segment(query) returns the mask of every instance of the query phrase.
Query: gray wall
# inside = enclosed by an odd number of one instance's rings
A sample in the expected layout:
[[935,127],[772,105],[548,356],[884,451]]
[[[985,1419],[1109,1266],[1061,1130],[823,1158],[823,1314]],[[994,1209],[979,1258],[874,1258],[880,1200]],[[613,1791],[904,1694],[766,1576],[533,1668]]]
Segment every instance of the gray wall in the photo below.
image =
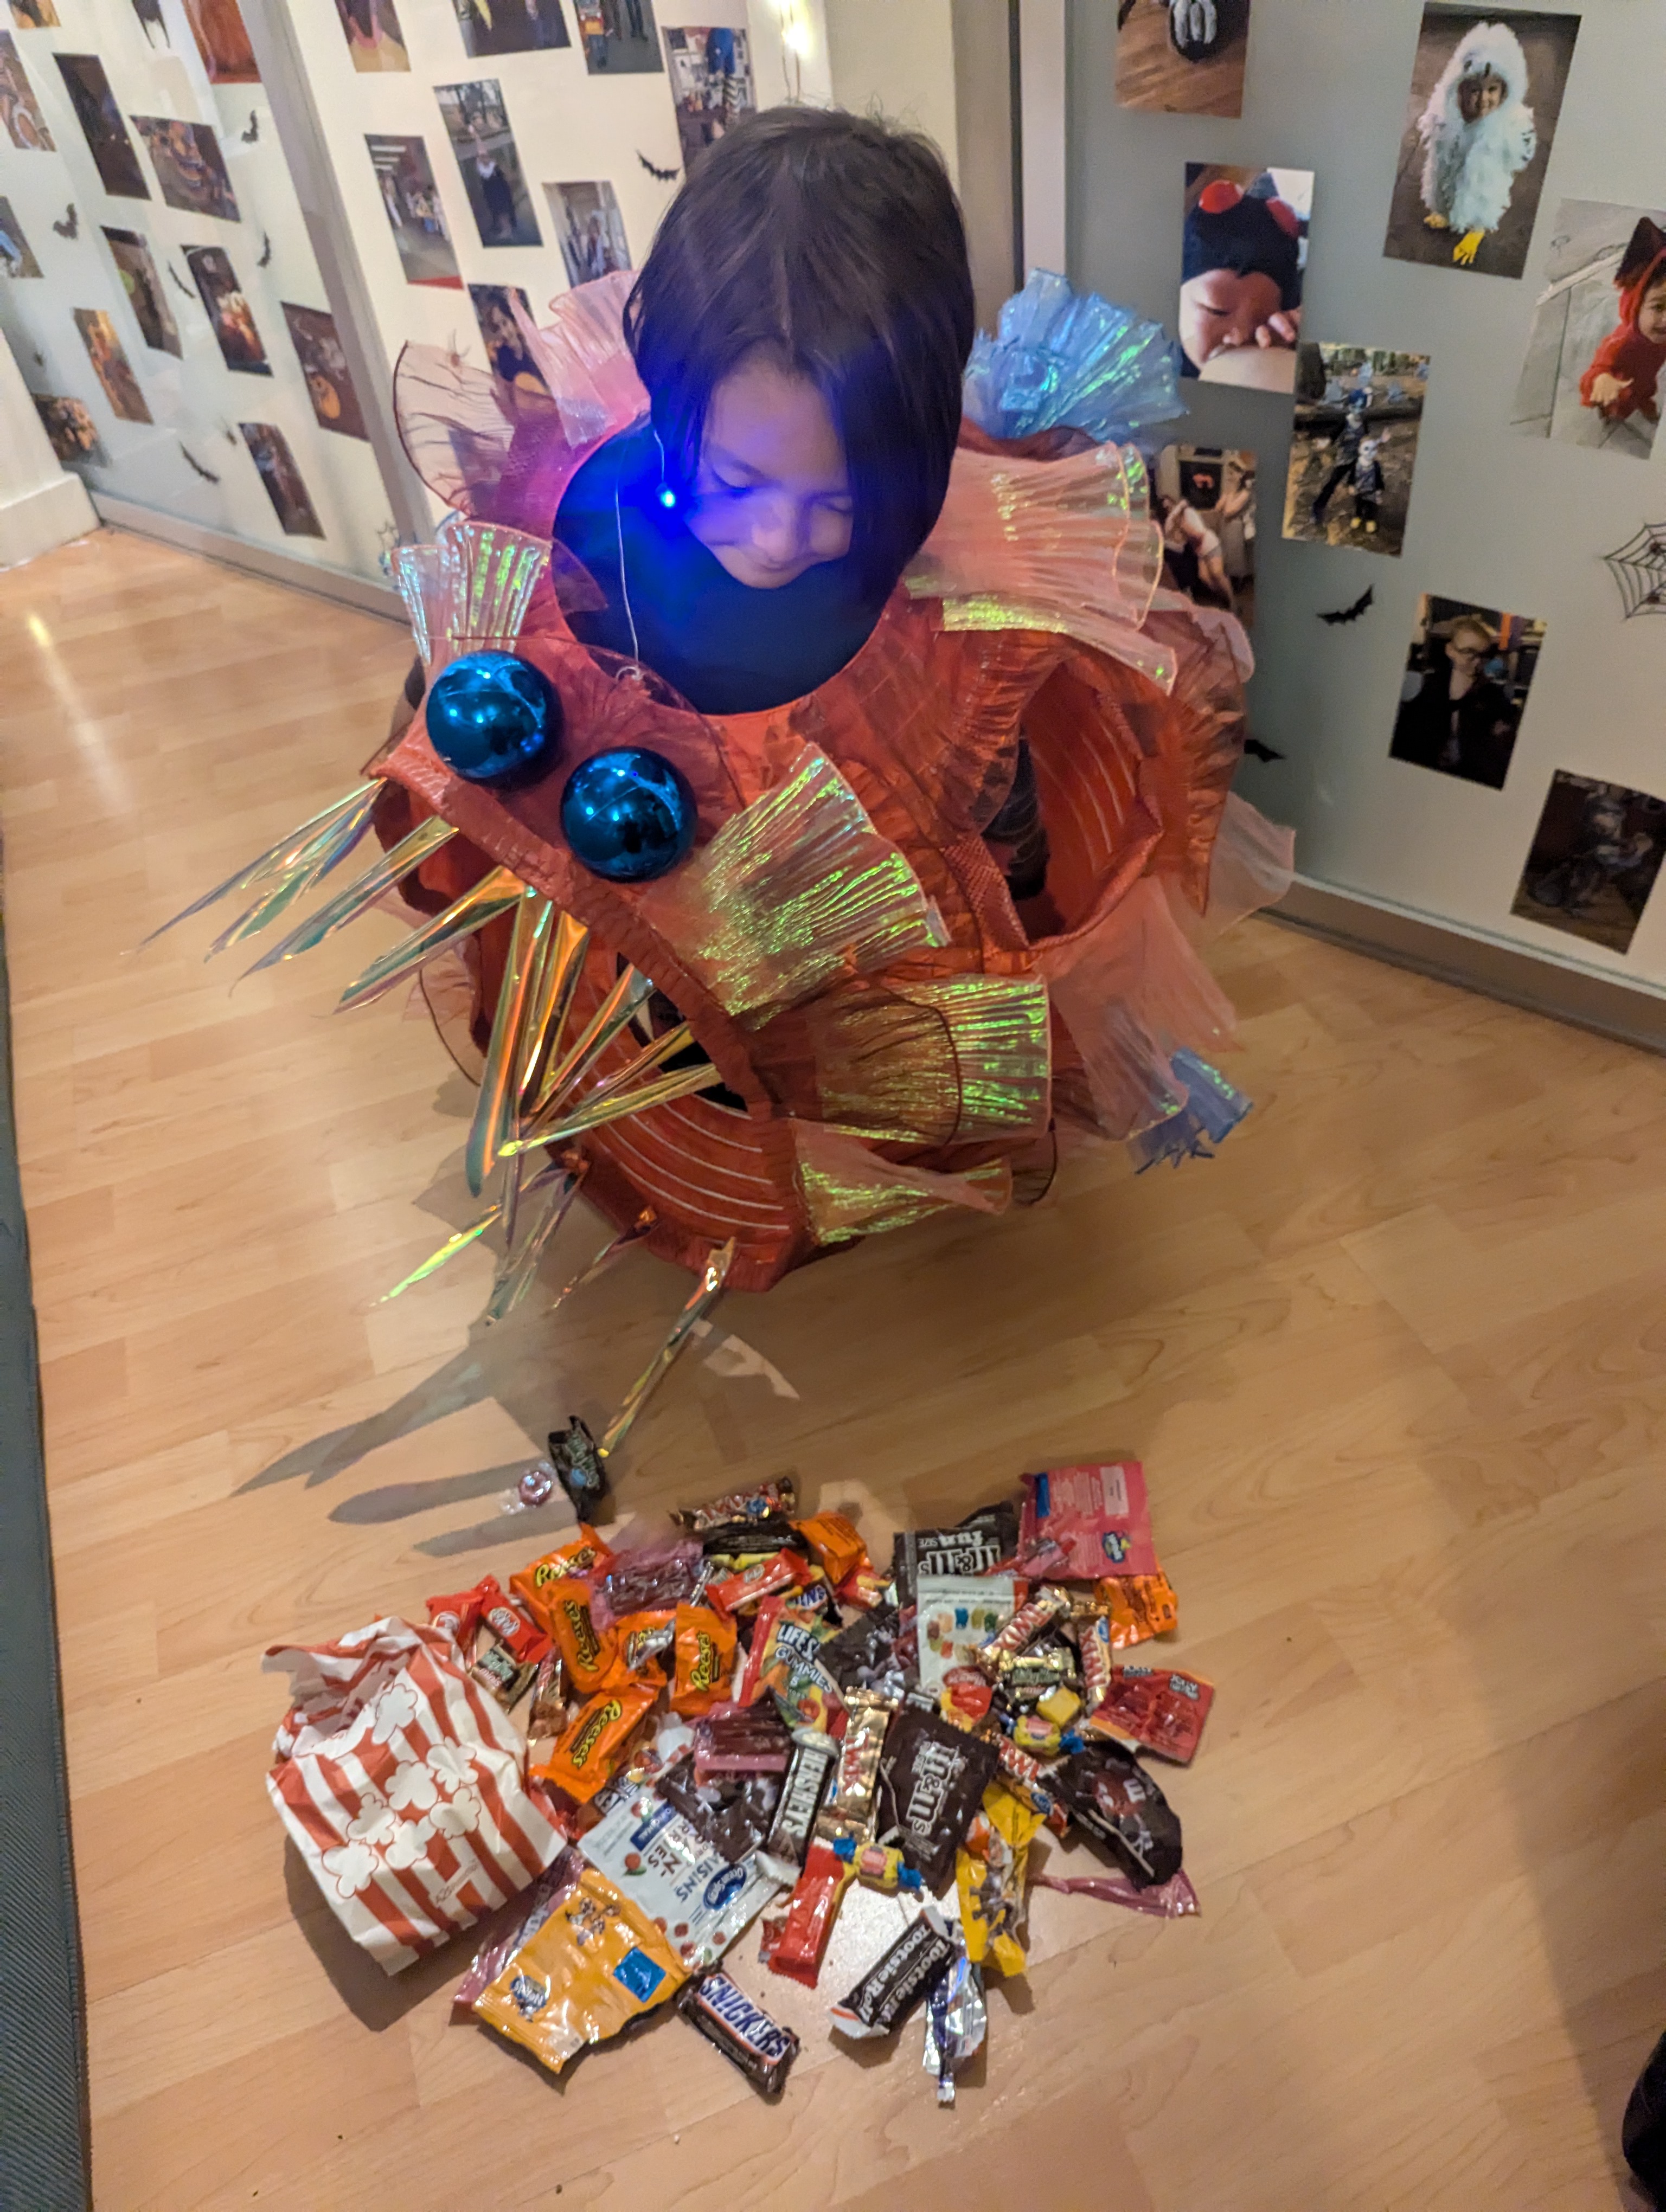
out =
[[[1625,957],[1510,915],[1511,902],[1553,772],[1559,767],[1666,796],[1666,615],[1626,621],[1602,557],[1648,520],[1666,523],[1666,433],[1650,461],[1520,437],[1509,422],[1559,204],[1566,198],[1666,206],[1666,141],[1658,106],[1666,76],[1666,8],[1655,0],[1588,0],[1523,279],[1512,281],[1387,260],[1382,252],[1422,0],[1254,0],[1242,119],[1146,114],[1117,108],[1113,94],[1116,0],[1071,0],[1069,72],[1070,259],[1072,277],[1174,327],[1183,167],[1189,159],[1310,167],[1316,172],[1304,331],[1315,339],[1429,352],[1433,361],[1404,552],[1399,560],[1280,539],[1290,404],[1270,395],[1190,383],[1186,438],[1260,452],[1258,672],[1251,688],[1252,728],[1288,760],[1244,765],[1237,787],[1266,811],[1298,827],[1298,866],[1305,875],[1560,961],[1666,986],[1666,877],[1657,886]],[[1420,591],[1544,617],[1549,635],[1503,792],[1389,761],[1388,746]],[[1377,603],[1356,626],[1329,629],[1315,612],[1354,600],[1370,583]]]

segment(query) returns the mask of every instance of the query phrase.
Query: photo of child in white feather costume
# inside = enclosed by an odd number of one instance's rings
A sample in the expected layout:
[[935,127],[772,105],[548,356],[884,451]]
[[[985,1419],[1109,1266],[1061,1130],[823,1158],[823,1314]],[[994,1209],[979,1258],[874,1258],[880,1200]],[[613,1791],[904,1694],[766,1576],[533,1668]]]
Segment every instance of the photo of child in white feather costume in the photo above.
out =
[[1524,264],[1579,21],[1578,16],[1431,5],[1424,11],[1384,252],[1391,258],[1518,278]]

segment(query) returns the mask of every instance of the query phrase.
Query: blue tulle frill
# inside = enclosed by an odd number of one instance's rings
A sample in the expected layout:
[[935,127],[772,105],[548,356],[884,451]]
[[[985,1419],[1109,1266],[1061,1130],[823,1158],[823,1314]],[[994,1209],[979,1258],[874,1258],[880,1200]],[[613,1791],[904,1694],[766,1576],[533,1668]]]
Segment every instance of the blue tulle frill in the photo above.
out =
[[1162,328],[1094,294],[1078,294],[1061,275],[1037,270],[1001,308],[998,337],[977,334],[964,383],[965,412],[992,437],[1018,438],[1062,425],[1080,428],[1097,441],[1136,442],[1142,429],[1186,413],[1177,389],[1178,349]]
[[1186,1159],[1213,1158],[1213,1150],[1250,1113],[1253,1102],[1239,1091],[1208,1063],[1183,1048],[1174,1052],[1170,1064],[1174,1078],[1186,1096],[1176,1112],[1128,1140],[1138,1172],[1164,1161],[1177,1167]]

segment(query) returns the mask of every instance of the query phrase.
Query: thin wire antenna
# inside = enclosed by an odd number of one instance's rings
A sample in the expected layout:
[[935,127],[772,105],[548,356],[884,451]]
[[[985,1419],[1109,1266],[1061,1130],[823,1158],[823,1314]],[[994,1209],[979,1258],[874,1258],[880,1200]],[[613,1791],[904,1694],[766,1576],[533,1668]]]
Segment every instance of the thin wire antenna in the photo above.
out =
[[613,492],[616,522],[616,532],[623,602],[630,633],[633,659],[641,666],[641,656],[637,629],[630,599],[623,544],[618,477],[616,472]]

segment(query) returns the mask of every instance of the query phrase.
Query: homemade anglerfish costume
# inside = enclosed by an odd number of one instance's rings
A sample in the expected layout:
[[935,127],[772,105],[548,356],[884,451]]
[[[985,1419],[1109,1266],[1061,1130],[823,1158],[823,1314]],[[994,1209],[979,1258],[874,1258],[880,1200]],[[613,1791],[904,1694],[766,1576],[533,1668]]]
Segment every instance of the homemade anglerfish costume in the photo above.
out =
[[[1236,621],[1160,589],[1162,551],[1139,451],[1061,428],[1152,419],[1152,370],[1172,376],[1162,334],[1036,277],[975,359],[971,387],[988,409],[1015,404],[1031,436],[1003,446],[968,422],[939,524],[855,658],[812,694],[764,713],[700,715],[642,667],[578,643],[566,613],[596,600],[590,579],[550,538],[561,493],[585,458],[647,405],[620,331],[627,276],[565,295],[547,328],[522,327],[550,398],[510,388],[432,349],[408,348],[397,374],[399,419],[414,463],[453,511],[433,544],[394,556],[428,679],[424,706],[362,789],[232,880],[256,902],[220,942],[254,933],[341,860],[373,820],[386,850],[375,866],[264,956],[263,965],[307,948],[397,883],[428,917],[405,944],[373,962],[341,1003],[359,1005],[464,949],[483,1068],[465,1164],[483,1212],[438,1258],[501,1220],[507,1247],[489,1312],[509,1310],[579,1185],[618,1231],[721,1285],[759,1290],[829,1247],[957,1206],[992,1213],[1044,1183],[1057,1131],[1069,1125],[1179,1158],[1230,1128],[1246,1105],[1209,1064],[1233,1020],[1197,949],[1212,933],[1283,891],[1290,842],[1227,789],[1241,750],[1247,644]],[[520,693],[551,702],[517,765],[488,760],[489,781],[458,771],[456,697],[468,701],[483,650],[531,665]],[[1012,785],[1023,734],[1051,851],[1046,887],[1062,927],[1032,942],[983,834]]]

